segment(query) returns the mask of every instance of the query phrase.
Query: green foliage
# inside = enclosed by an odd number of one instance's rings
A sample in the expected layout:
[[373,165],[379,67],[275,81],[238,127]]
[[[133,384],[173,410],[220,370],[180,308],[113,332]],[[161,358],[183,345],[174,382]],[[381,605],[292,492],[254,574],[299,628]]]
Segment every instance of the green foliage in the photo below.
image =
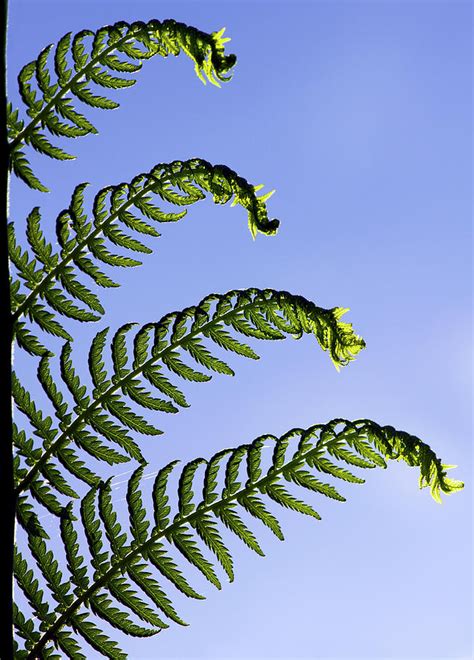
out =
[[[151,528],[151,519],[139,492],[144,467],[139,467],[129,480],[127,496],[130,530],[126,532],[117,519],[111,496],[110,480],[92,488],[81,502],[81,518],[88,548],[80,546],[71,504],[64,510],[60,520],[62,538],[67,556],[68,582],[64,581],[55,561],[40,538],[31,536],[30,546],[57,606],[53,608],[46,604],[26,561],[19,556],[16,565],[17,582],[34,609],[46,623],[39,632],[32,621],[22,621],[21,629],[29,628],[25,646],[33,657],[55,642],[59,631],[67,628],[91,643],[91,629],[76,625],[77,612],[83,607],[125,633],[136,636],[152,635],[169,626],[167,620],[186,625],[174,609],[169,592],[171,585],[190,596],[197,596],[186,574],[168,552],[173,545],[187,564],[201,572],[215,587],[222,589],[215,562],[221,566],[230,581],[234,579],[233,559],[226,545],[223,527],[260,555],[264,554],[255,535],[243,520],[246,512],[261,521],[282,541],[283,536],[276,516],[266,506],[272,502],[319,519],[319,515],[312,505],[297,498],[291,490],[292,484],[321,496],[346,501],[332,482],[364,483],[363,479],[351,470],[386,467],[386,460],[398,460],[420,468],[420,487],[428,486],[434,498],[439,501],[440,492],[448,494],[462,487],[462,483],[446,478],[446,468],[429,447],[416,437],[388,426],[382,427],[372,421],[335,419],[327,424],[318,424],[306,430],[294,429],[279,438],[267,435],[234,449],[220,452],[209,460],[198,458],[183,467],[179,481],[176,514],[170,519],[167,479],[175,461],[159,471],[155,479],[153,502],[155,525]],[[92,644],[110,658],[121,657],[111,641],[103,640]],[[267,449],[273,449],[270,467],[263,472],[260,466],[261,453]],[[89,554],[94,573],[87,572],[85,554]],[[223,475],[224,485],[215,490],[219,472]],[[152,575],[153,567],[162,574],[159,582]],[[148,627],[132,622],[130,616],[145,622]],[[82,623],[93,626],[84,611]],[[202,496],[197,495],[197,483],[202,483]],[[147,604],[149,598],[154,607]]]
[[[446,477],[447,468],[427,445],[412,435],[366,420],[336,420],[304,430],[294,428],[280,438],[264,435],[250,443],[189,462],[180,472],[176,494],[168,484],[179,461],[173,461],[156,472],[149,503],[142,488],[145,466],[139,435],[159,436],[153,417],[189,406],[181,381],[206,382],[215,374],[234,375],[232,367],[221,357],[225,351],[257,361],[252,341],[313,336],[338,369],[352,361],[366,344],[342,318],[347,308],[322,309],[303,297],[283,291],[252,288],[208,295],[196,305],[136,328],[130,321],[112,333],[101,327],[90,344],[86,376],[76,363],[71,334],[64,321],[98,322],[105,312],[96,289],[118,286],[102,267],[134,267],[141,262],[113,248],[146,255],[153,250],[136,236],[159,237],[156,224],[181,220],[189,207],[209,194],[216,204],[239,204],[247,211],[250,235],[275,235],[280,221],[268,217],[266,203],[271,194],[256,195],[262,186],[253,186],[226,166],[195,158],[156,166],[129,182],[100,189],[88,210],[85,182],[75,186],[69,205],[56,219],[57,247],[43,232],[40,208],[35,206],[27,218],[25,250],[18,241],[13,223],[9,225],[13,339],[37,361],[37,380],[44,393],[44,403],[37,401],[14,373],[11,390],[18,421],[13,426],[17,519],[28,548],[15,550],[15,579],[30,611],[14,606],[16,658],[87,658],[89,647],[111,659],[127,657],[100,627],[104,621],[127,635],[148,638],[173,624],[186,625],[173,604],[174,589],[193,599],[202,599],[187,575],[195,569],[220,590],[223,575],[232,582],[235,568],[227,540],[233,534],[258,555],[265,554],[251,526],[254,517],[283,541],[277,507],[285,507],[319,520],[318,510],[295,491],[310,490],[313,496],[345,501],[340,486],[364,483],[357,470],[386,466],[386,460],[398,460],[420,469],[420,488],[429,487],[434,500],[462,488],[462,483]],[[49,135],[73,138],[97,131],[74,104],[78,101],[96,108],[113,109],[119,104],[97,88],[114,90],[133,85],[143,60],[183,52],[194,62],[197,76],[214,84],[228,80],[236,57],[224,54],[223,30],[209,35],[171,20],[151,20],[65,35],[56,46],[48,46],[20,72],[19,83],[27,119],[8,106],[11,169],[32,188],[45,191],[26,157],[28,147],[57,160],[73,157],[51,142]],[[124,527],[112,495],[112,481],[102,478],[104,463],[111,467],[134,460],[135,464],[125,495],[129,523]],[[56,556],[40,519],[50,513],[62,544],[63,556]],[[48,334],[63,340],[59,356],[54,355]],[[162,201],[180,208],[171,212],[162,208]],[[271,460],[263,460],[267,449],[272,449]]]
[[158,55],[165,57],[185,53],[194,63],[196,73],[203,82],[209,81],[216,85],[231,79],[230,71],[236,62],[235,55],[224,55],[224,30],[210,35],[173,20],[152,20],[147,23],[137,22],[130,24],[123,22],[101,28],[95,32],[84,30],[73,36],[70,32],[63,36],[56,46],[52,44],[43,49],[37,59],[24,66],[18,77],[20,93],[29,119],[20,119],[20,113],[9,104],[7,110],[7,122],[10,145],[10,163],[12,171],[29,186],[43,192],[48,191],[33,172],[24,151],[25,144],[57,161],[75,158],[51,143],[45,131],[54,136],[76,138],[98,131],[76,107],[69,95],[84,104],[95,108],[113,109],[119,106],[117,102],[97,92],[98,87],[115,90],[135,85],[132,75],[141,69],[143,61]]
[[[91,485],[96,484],[99,478],[80,461],[69,445],[73,443],[95,458],[112,464],[127,461],[131,458],[143,463],[144,459],[130,432],[155,435],[162,433],[131,408],[130,404],[161,412],[176,413],[180,406],[188,406],[185,395],[172,381],[178,378],[201,383],[211,379],[209,372],[230,375],[234,373],[229,365],[210,351],[212,344],[242,356],[259,359],[253,349],[233,336],[238,333],[251,338],[277,340],[289,335],[299,339],[304,333],[313,335],[323,350],[327,351],[337,368],[346,364],[365,346],[363,340],[353,333],[351,325],[339,319],[346,310],[339,308],[325,310],[300,296],[269,290],[248,289],[208,295],[197,306],[167,315],[157,322],[145,325],[134,333],[132,354],[128,355],[126,339],[134,324],[125,324],[115,333],[110,344],[113,373],[109,374],[105,366],[108,329],[100,330],[93,339],[89,353],[89,369],[93,387],[92,391],[81,381],[73,366],[70,343],[65,344],[60,356],[60,373],[66,390],[76,405],[68,404],[51,377],[49,356],[42,356],[38,370],[38,379],[55,409],[59,423],[55,426],[51,417],[44,418],[29,394],[14,376],[13,396],[17,407],[27,418],[36,435],[43,440],[43,450],[33,451],[24,441],[16,443],[18,455],[24,458],[27,469],[19,476],[17,494],[34,487],[37,500],[57,516],[62,510],[52,490],[70,497],[78,497],[59,470],[64,469]],[[199,370],[190,365],[189,360],[197,363]],[[150,387],[158,391],[156,397]]]
[[[156,237],[160,236],[152,223],[174,222],[184,217],[188,210],[173,213],[160,210],[155,198],[180,206],[190,205],[204,198],[206,192],[211,194],[215,203],[224,204],[232,199],[232,205],[239,204],[247,210],[249,227],[253,237],[258,232],[268,235],[275,234],[279,223],[277,219],[269,220],[265,204],[268,195],[256,196],[259,186],[253,186],[226,166],[214,165],[200,159],[193,159],[184,162],[176,161],[170,164],[158,164],[148,173],[139,175],[129,184],[110,186],[99,191],[95,197],[93,207],[93,220],[89,221],[84,205],[85,183],[78,185],[73,192],[69,208],[60,213],[56,222],[57,234],[60,250],[47,241],[41,228],[41,217],[39,207],[34,208],[27,219],[27,238],[32,254],[17,245],[13,223],[9,224],[10,256],[20,279],[12,278],[12,304],[14,331],[19,345],[33,355],[44,355],[46,350],[35,333],[21,318],[25,317],[48,333],[67,339],[72,339],[57,318],[58,314],[83,322],[100,320],[104,310],[96,294],[76,277],[83,272],[101,287],[118,286],[100,268],[97,262],[120,267],[140,266],[140,261],[112,252],[107,240],[113,245],[140,253],[151,253],[151,249],[132,235],[130,231]],[[82,303],[90,309],[79,308],[75,301]]]

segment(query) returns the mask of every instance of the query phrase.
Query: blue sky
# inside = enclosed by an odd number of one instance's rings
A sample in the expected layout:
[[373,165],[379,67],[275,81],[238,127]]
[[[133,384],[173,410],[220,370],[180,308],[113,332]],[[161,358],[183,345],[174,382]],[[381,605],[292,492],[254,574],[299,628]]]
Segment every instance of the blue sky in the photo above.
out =
[[[431,445],[445,462],[459,465],[453,476],[466,482],[465,490],[436,506],[426,491],[418,491],[416,471],[398,464],[368,476],[366,485],[344,489],[348,503],[318,502],[321,523],[279,510],[286,541],[281,543],[256,526],[266,555],[263,560],[235,542],[236,581],[219,592],[195,579],[207,598],[206,602],[176,600],[189,628],[174,627],[149,640],[124,640],[130,658],[198,659],[329,658],[457,659],[472,657],[471,268],[471,5],[467,2],[246,2],[66,2],[10,0],[9,69],[11,96],[16,99],[15,76],[20,67],[65,33],[121,21],[174,18],[209,32],[225,26],[238,62],[233,80],[220,89],[200,84],[187,57],[147,62],[135,88],[120,93],[120,110],[91,114],[100,134],[66,144],[79,158],[66,164],[34,159],[54,193],[41,195],[12,180],[10,214],[20,228],[32,207],[39,204],[50,230],[77,182],[91,181],[91,190],[129,179],[157,163],[197,156],[230,166],[251,182],[276,190],[268,210],[282,221],[277,237],[251,240],[242,208],[216,207],[209,200],[196,205],[182,222],[167,227],[142,267],[119,274],[122,289],[106,292],[107,317],[96,326],[76,328],[75,359],[82,361],[89,341],[99,326],[158,320],[166,312],[197,303],[206,293],[253,286],[283,289],[306,296],[324,307],[351,307],[347,318],[368,344],[356,361],[338,373],[311,339],[256,346],[261,362],[235,361],[236,378],[216,377],[211,383],[190,389],[191,408],[163,421],[164,436],[142,440],[150,471],[175,458],[186,460],[246,442],[263,433],[277,434],[337,417],[367,418],[414,433]],[[28,375],[27,361],[18,353],[17,368]]]

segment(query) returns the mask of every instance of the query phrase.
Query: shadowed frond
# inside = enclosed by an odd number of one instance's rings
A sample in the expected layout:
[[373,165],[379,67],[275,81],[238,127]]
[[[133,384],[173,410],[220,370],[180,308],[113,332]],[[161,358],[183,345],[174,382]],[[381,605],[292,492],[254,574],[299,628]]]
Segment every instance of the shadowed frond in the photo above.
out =
[[[255,536],[243,521],[242,516],[247,511],[283,539],[277,518],[267,508],[272,502],[318,519],[319,515],[313,506],[297,498],[287,487],[293,484],[322,496],[344,501],[333,482],[363,483],[363,479],[353,473],[354,468],[386,467],[386,460],[397,460],[420,468],[420,487],[428,486],[435,500],[440,501],[440,492],[448,494],[464,487],[461,482],[446,478],[446,468],[430,447],[414,436],[367,420],[349,421],[337,418],[327,424],[316,425],[306,430],[294,429],[279,438],[269,435],[263,436],[246,445],[220,452],[209,461],[201,458],[190,462],[182,470],[178,488],[178,502],[173,516],[168,505],[167,480],[175,462],[158,471],[153,491],[154,527],[150,530],[151,523],[139,492],[143,468],[138,468],[129,481],[127,498],[130,517],[130,531],[124,531],[115,514],[109,481],[91,489],[81,503],[81,521],[87,540],[88,552],[80,546],[71,505],[61,518],[61,533],[67,557],[70,582],[65,582],[45,542],[39,538],[30,542],[31,550],[57,605],[54,610],[45,600],[24,559],[16,557],[16,579],[34,611],[44,621],[39,631],[23,618],[18,621],[19,633],[25,641],[25,658],[32,659],[54,644],[70,658],[76,657],[69,649],[79,636],[108,658],[125,657],[89,618],[91,612],[127,634],[140,636],[153,634],[169,625],[160,616],[184,625],[173,607],[168,591],[172,586],[192,597],[199,597],[168,550],[172,545],[181,553],[186,564],[190,564],[220,590],[221,585],[214,561],[203,554],[203,543],[233,581],[233,561],[222,534],[223,525],[258,554],[264,555]],[[273,450],[270,467],[263,472],[260,455],[268,446]],[[202,496],[196,496],[197,479],[202,483]],[[222,471],[224,485],[218,488],[216,479]],[[197,472],[202,466],[206,466],[198,479]],[[133,623],[130,616],[146,624]]]
[[38,208],[33,209],[27,220],[27,236],[30,252],[21,249],[16,242],[13,222],[9,224],[10,258],[24,284],[14,280],[12,290],[12,304],[14,331],[19,345],[32,354],[41,355],[46,351],[33,332],[20,319],[25,316],[46,332],[67,339],[71,339],[57,318],[57,314],[81,321],[95,321],[102,317],[104,310],[96,294],[76,277],[78,271],[85,274],[101,287],[119,286],[100,269],[101,262],[113,266],[128,267],[140,265],[141,261],[113,252],[114,245],[137,253],[152,253],[151,249],[137,239],[135,233],[160,237],[154,224],[180,220],[187,214],[187,208],[174,213],[161,210],[156,200],[162,200],[181,207],[190,205],[204,198],[206,193],[211,194],[215,203],[224,204],[232,200],[232,205],[240,204],[247,211],[249,228],[253,237],[258,232],[268,235],[276,234],[279,220],[268,218],[266,204],[270,193],[258,197],[256,193],[262,186],[253,186],[225,165],[212,165],[201,158],[156,165],[150,172],[138,175],[131,182],[105,188],[99,191],[94,200],[92,218],[89,222],[84,202],[84,191],[87,184],[80,184],[74,190],[69,208],[61,212],[57,219],[57,234],[59,249],[46,239],[41,227],[41,216]]
[[73,99],[95,108],[113,109],[119,106],[116,101],[105,96],[100,88],[116,90],[134,85],[135,81],[132,75],[141,69],[142,62],[155,56],[179,55],[182,51],[194,62],[196,73],[204,83],[208,80],[215,85],[230,80],[230,72],[236,61],[235,55],[224,55],[224,45],[229,39],[223,37],[224,30],[209,34],[173,20],[151,20],[147,23],[137,22],[130,24],[123,22],[101,28],[95,32],[84,30],[74,35],[67,33],[58,43],[47,46],[36,59],[23,67],[18,78],[20,92],[29,119],[21,119],[19,111],[8,105],[7,113],[10,165],[13,172],[31,187],[44,192],[48,190],[39,180],[32,170],[24,151],[25,144],[54,159],[63,160],[75,158],[59,147],[52,144],[46,134],[73,138],[98,132],[91,123],[73,103]]
[[[353,331],[351,325],[339,319],[347,310],[342,308],[322,309],[306,299],[283,291],[248,289],[209,295],[196,306],[168,314],[158,322],[145,325],[133,335],[133,352],[127,349],[127,339],[134,324],[125,324],[114,335],[111,342],[107,341],[107,328],[96,334],[89,352],[89,369],[94,390],[82,383],[73,366],[70,343],[65,344],[60,357],[61,377],[75,404],[72,411],[50,373],[50,356],[42,356],[38,371],[38,377],[56,412],[60,426],[55,427],[50,417],[44,418],[29,394],[15,377],[13,393],[16,405],[28,419],[36,435],[43,440],[43,449],[34,449],[23,439],[16,442],[17,450],[25,459],[27,467],[23,467],[18,480],[17,495],[28,488],[37,489],[41,483],[44,491],[34,496],[52,512],[57,514],[60,506],[51,489],[74,498],[75,494],[57,469],[59,464],[90,485],[97,483],[98,477],[82,463],[69,445],[73,443],[99,460],[105,460],[111,464],[133,459],[143,462],[142,454],[130,432],[154,435],[162,433],[130,407],[130,403],[160,412],[175,413],[179,408],[188,406],[185,395],[173,381],[180,379],[202,383],[211,379],[210,371],[233,376],[233,371],[229,365],[211,352],[213,344],[244,357],[259,359],[253,349],[236,338],[236,334],[258,339],[279,340],[289,335],[299,339],[304,334],[313,334],[322,349],[328,352],[336,368],[347,365],[366,344]],[[105,347],[110,347],[113,374],[106,367]],[[152,389],[157,390],[159,396],[154,396]]]

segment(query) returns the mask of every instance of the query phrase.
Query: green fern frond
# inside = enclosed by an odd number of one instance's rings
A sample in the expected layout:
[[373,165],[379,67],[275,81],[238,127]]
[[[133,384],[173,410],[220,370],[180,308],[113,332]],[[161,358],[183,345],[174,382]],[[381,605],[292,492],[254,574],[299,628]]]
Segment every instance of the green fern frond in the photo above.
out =
[[[30,464],[29,473],[18,483],[17,494],[29,487],[54,457],[72,441],[94,454],[85,446],[91,429],[99,436],[92,439],[92,446],[100,445],[102,437],[114,445],[118,445],[119,456],[123,456],[122,450],[130,457],[143,462],[142,453],[129,431],[152,435],[162,433],[129,407],[127,398],[145,408],[150,408],[152,401],[155,409],[166,412],[177,412],[176,405],[186,404],[184,394],[164,376],[165,369],[174,377],[201,382],[209,380],[211,376],[195,369],[187,363],[190,358],[209,371],[234,374],[229,366],[211,353],[212,343],[233,352],[239,345],[238,354],[253,358],[257,357],[253,350],[237,341],[229,332],[240,331],[242,322],[255,329],[260,324],[258,336],[273,340],[286,337],[284,332],[298,338],[306,333],[314,335],[322,349],[328,352],[336,368],[346,365],[366,344],[354,333],[351,324],[341,322],[341,308],[323,309],[303,297],[272,290],[246,289],[207,296],[196,306],[166,315],[157,324],[148,324],[136,332],[134,344],[134,360],[128,356],[125,339],[134,324],[125,324],[115,334],[111,346],[114,374],[107,373],[105,354],[107,329],[100,331],[93,340],[89,354],[89,368],[94,387],[91,393],[77,375],[72,364],[70,343],[65,345],[60,358],[62,379],[77,404],[73,411],[66,409],[64,401],[51,388],[51,382],[43,375],[40,380],[49,397],[57,397],[55,404],[64,419],[60,429],[53,429],[51,418],[43,419],[26,391],[15,381],[15,395],[18,407],[29,419],[44,442],[44,452]],[[227,478],[227,487],[232,493],[237,487],[232,471]],[[160,394],[173,400],[152,397],[147,388],[152,385]],[[45,373],[49,357],[44,356],[40,369]],[[262,332],[263,324],[256,319],[264,320],[270,331]]]
[[[196,598],[186,577],[166,552],[166,547],[172,544],[178,549],[186,562],[199,570],[217,587],[221,585],[213,563],[203,555],[200,543],[207,545],[232,581],[233,577],[232,559],[218,528],[222,524],[259,554],[263,554],[255,535],[243,522],[240,513],[247,510],[283,540],[277,518],[265,508],[264,498],[319,518],[312,507],[288,492],[283,482],[295,483],[303,490],[316,491],[317,495],[333,498],[336,491],[333,485],[320,482],[316,475],[322,472],[332,479],[360,483],[364,480],[348,478],[348,470],[337,462],[356,464],[358,456],[362,461],[358,468],[385,466],[387,460],[401,460],[420,469],[421,487],[428,486],[437,501],[441,492],[449,494],[463,487],[463,483],[446,478],[446,468],[428,445],[410,434],[366,420],[351,421],[336,419],[328,423],[290,431],[282,437],[262,436],[249,444],[220,452],[209,461],[200,458],[190,462],[183,469],[179,483],[177,512],[173,519],[162,515],[162,506],[167,507],[167,479],[174,463],[163,469],[156,476],[153,500],[155,525],[150,533],[146,510],[140,496],[141,468],[132,475],[128,497],[132,533],[124,532],[114,512],[109,483],[92,489],[81,502],[82,520],[95,572],[93,577],[88,577],[70,507],[61,522],[71,580],[77,587],[73,595],[65,585],[55,562],[42,539],[35,539],[31,549],[58,605],[52,613],[46,604],[30,569],[22,558],[17,558],[16,579],[36,612],[41,612],[42,630],[34,630],[22,620],[18,624],[28,636],[28,658],[35,658],[57,638],[58,633],[72,629],[108,657],[122,657],[109,655],[108,646],[100,650],[96,639],[91,643],[86,609],[123,631],[138,636],[152,634],[167,626],[142,599],[141,593],[149,597],[166,617],[183,624],[164,589],[147,570],[154,567],[177,588]],[[191,506],[197,467],[205,465],[203,499]],[[263,473],[258,456],[268,442],[274,445],[271,466]],[[140,627],[128,618],[131,613],[150,624],[158,623],[157,629]],[[235,489],[237,472],[245,467],[247,480]],[[219,470],[225,475],[224,486],[218,489],[216,485]],[[101,527],[105,527],[110,550],[105,549]],[[218,497],[209,501],[210,491]],[[82,624],[77,626],[79,611]]]
[[116,90],[134,85],[136,80],[129,75],[140,71],[143,61],[158,55],[165,57],[183,52],[194,62],[196,74],[205,84],[206,80],[217,86],[231,79],[230,71],[236,63],[236,55],[225,55],[223,31],[209,34],[173,20],[158,21],[154,19],[147,22],[119,23],[101,28],[95,32],[84,30],[74,35],[68,33],[61,38],[56,46],[52,44],[43,49],[38,58],[23,67],[18,77],[19,89],[29,119],[20,119],[18,111],[9,104],[7,109],[10,164],[12,171],[31,187],[44,192],[48,190],[34,174],[25,154],[25,145],[30,145],[37,151],[54,159],[64,160],[75,158],[50,142],[48,135],[74,138],[98,132],[94,126],[73,104],[71,96],[86,105],[96,108],[115,109],[120,103],[96,92],[100,88]]
[[[256,188],[224,165],[213,165],[201,158],[156,165],[149,173],[138,175],[131,183],[105,187],[97,193],[93,206],[93,220],[88,222],[84,201],[85,183],[75,187],[68,210],[61,211],[57,219],[57,234],[60,250],[46,239],[41,227],[40,209],[35,207],[27,218],[27,237],[32,256],[17,245],[13,224],[9,225],[10,257],[24,285],[15,279],[12,284],[14,294],[13,321],[20,345],[34,354],[45,353],[38,339],[18,321],[25,315],[47,332],[65,338],[70,337],[55,317],[55,313],[84,322],[98,320],[104,312],[97,295],[77,278],[75,270],[84,273],[100,287],[116,286],[100,268],[102,263],[119,267],[134,267],[142,262],[112,252],[109,243],[138,253],[150,253],[151,249],[130,235],[129,231],[160,237],[159,233],[149,221],[160,223],[180,220],[187,212],[186,208],[178,213],[163,212],[157,202],[161,199],[183,206],[192,204],[210,194],[215,203],[222,204],[232,200],[244,207],[248,215],[248,223],[253,236],[258,232],[268,235],[276,233],[280,221],[268,218],[264,196],[257,196]],[[239,352],[250,350],[216,330],[215,340],[226,344],[226,348]],[[88,309],[78,306],[75,301],[84,304]]]

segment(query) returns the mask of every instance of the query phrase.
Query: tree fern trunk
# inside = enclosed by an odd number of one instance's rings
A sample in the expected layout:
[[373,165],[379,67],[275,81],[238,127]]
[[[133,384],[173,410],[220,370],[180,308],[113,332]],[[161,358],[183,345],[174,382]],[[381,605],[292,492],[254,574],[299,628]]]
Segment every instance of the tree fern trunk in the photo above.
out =
[[1,521],[2,535],[0,545],[0,591],[4,613],[0,619],[0,657],[6,659],[13,658],[12,582],[15,507],[13,495],[12,410],[10,397],[11,383],[11,341],[12,333],[10,307],[7,235],[8,177],[8,159],[6,125],[6,50],[7,28],[7,0],[2,0],[0,35],[1,40],[0,49],[0,66],[2,74],[1,85],[0,113],[1,141],[0,147],[1,169],[0,202],[2,216],[0,226],[0,323],[2,338],[0,345],[0,371],[4,385],[3,390],[4,394],[0,401],[0,415],[2,430],[2,437],[0,443],[0,500],[2,507]]

